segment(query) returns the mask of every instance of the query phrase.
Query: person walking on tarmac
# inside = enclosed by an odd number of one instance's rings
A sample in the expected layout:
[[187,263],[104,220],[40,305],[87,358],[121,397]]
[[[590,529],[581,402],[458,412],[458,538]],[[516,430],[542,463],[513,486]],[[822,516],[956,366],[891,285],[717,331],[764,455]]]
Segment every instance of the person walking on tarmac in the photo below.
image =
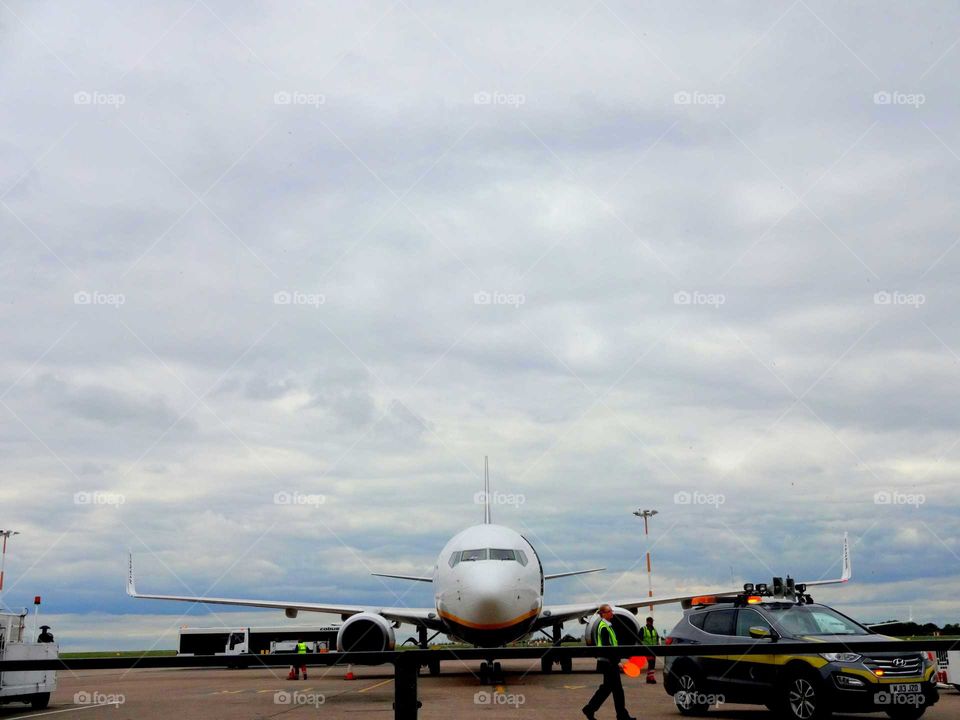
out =
[[[298,658],[295,664],[291,666],[287,680],[298,680],[302,670],[303,680],[307,680],[307,668],[305,663]],[[298,655],[305,655],[308,651],[307,644],[301,640],[297,642],[296,651]]]
[[[660,636],[654,625],[654,617],[646,617],[646,623],[642,629],[641,643],[646,646],[655,646],[660,645]],[[655,673],[656,663],[656,656],[650,656],[646,680],[646,684],[657,684]]]
[[[604,675],[602,683],[588,703],[582,709],[583,714],[590,720],[596,720],[595,713],[612,693],[615,707],[617,720],[636,720],[629,715],[625,705],[624,693],[620,677],[621,665],[613,660],[605,658],[598,658],[598,667]],[[596,647],[609,647],[618,645],[617,637],[611,622],[614,615],[612,608],[609,604],[602,604],[597,611],[601,619],[597,625]]]

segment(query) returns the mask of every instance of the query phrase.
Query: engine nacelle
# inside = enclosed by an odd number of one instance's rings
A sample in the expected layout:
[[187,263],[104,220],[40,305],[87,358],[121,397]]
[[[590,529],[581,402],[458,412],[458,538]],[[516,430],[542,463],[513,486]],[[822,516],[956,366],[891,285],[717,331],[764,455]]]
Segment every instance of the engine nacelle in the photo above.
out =
[[395,649],[395,634],[391,623],[380,615],[365,612],[353,615],[344,622],[337,635],[337,650],[341,652],[348,651],[390,651]]
[[[614,616],[611,621],[619,645],[641,644],[641,637],[642,631],[641,624],[633,613],[625,608],[613,606]],[[584,640],[587,646],[595,646],[597,627],[601,619],[599,615],[595,614],[588,619],[584,631]]]

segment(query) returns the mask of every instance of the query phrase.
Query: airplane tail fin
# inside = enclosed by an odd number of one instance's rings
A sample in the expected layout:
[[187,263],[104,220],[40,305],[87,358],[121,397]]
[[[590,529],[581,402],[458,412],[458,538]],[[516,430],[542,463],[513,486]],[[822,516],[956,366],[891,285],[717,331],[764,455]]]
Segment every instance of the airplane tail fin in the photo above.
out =
[[491,497],[488,462],[488,458],[486,455],[484,458],[484,524],[492,524],[491,513]]

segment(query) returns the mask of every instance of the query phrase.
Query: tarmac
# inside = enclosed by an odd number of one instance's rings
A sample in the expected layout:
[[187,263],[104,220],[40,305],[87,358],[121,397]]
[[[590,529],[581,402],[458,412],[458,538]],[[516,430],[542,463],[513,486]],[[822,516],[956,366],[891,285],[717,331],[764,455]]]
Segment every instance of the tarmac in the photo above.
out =
[[[47,709],[37,712],[22,704],[0,705],[0,719],[33,717],[130,720],[238,720],[272,718],[295,720],[306,718],[392,718],[394,693],[392,666],[352,667],[356,680],[344,680],[344,666],[311,668],[307,680],[288,681],[282,669],[227,670],[223,669],[177,669],[111,670],[58,673],[58,687]],[[418,685],[422,707],[418,715],[425,720],[460,718],[582,719],[580,710],[601,682],[593,660],[579,659],[574,661],[574,673],[540,673],[539,662],[504,661],[505,683],[500,686],[481,686],[475,674],[479,663],[444,662],[440,677],[421,676]],[[678,720],[681,716],[662,686],[623,676],[628,709],[637,718]],[[726,719],[766,719],[775,717],[762,706],[724,705],[711,709],[707,716]],[[960,693],[951,689],[941,691],[941,701],[923,716],[932,720],[960,718]],[[614,720],[612,699],[596,715],[603,720]],[[881,712],[869,715],[836,716],[854,718],[886,718]]]

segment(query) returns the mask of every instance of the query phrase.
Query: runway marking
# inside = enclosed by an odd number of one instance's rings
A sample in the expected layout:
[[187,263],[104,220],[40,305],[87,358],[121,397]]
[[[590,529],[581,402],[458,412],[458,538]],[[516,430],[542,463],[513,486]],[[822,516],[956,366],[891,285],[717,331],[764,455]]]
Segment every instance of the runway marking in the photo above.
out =
[[365,692],[392,682],[394,681],[391,677],[390,679],[384,680],[378,683],[361,689],[355,692],[361,693]]
[[562,686],[566,689],[571,690],[581,689],[587,687],[584,685],[577,685],[573,686],[569,685]]
[[104,707],[110,705],[114,705],[114,703],[107,704],[96,704],[63,709],[59,710],[45,712],[19,716],[21,718],[29,718],[38,717],[69,712]]

